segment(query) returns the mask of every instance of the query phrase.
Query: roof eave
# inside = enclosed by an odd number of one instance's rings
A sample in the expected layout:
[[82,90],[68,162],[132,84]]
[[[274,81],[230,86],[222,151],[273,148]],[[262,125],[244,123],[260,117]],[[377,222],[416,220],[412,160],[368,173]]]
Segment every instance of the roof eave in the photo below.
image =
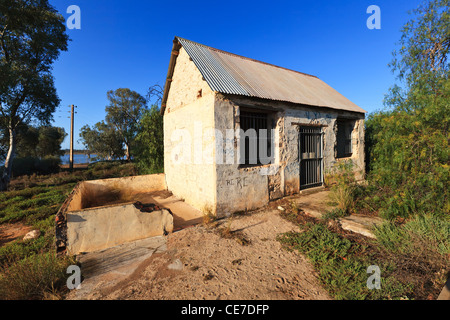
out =
[[175,37],[173,41],[173,47],[171,52],[171,56],[169,64],[168,71],[164,88],[164,91],[161,106],[161,114],[164,115],[166,107],[166,105],[171,84],[175,66],[181,45],[177,39],[177,37]]

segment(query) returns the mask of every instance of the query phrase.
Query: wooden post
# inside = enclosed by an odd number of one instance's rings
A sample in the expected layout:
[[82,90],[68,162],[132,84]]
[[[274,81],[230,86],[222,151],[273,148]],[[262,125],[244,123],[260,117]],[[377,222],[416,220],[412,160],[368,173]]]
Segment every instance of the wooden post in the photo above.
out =
[[74,105],[71,105],[71,120],[70,139],[70,152],[69,167],[72,172],[73,170],[73,159],[74,153],[73,155],[74,137]]

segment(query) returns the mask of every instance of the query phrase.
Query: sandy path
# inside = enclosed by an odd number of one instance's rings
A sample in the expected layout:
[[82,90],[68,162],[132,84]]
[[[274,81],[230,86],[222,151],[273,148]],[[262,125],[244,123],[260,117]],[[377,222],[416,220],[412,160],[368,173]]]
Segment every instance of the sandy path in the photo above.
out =
[[[247,216],[234,217],[230,229],[244,236],[251,243],[243,245],[234,238],[223,238],[217,230],[228,225],[225,219],[216,227],[199,225],[169,235],[166,252],[154,255],[140,266],[133,275],[112,287],[105,287],[97,291],[90,297],[84,298],[107,299],[236,299],[242,300],[258,299],[330,299],[327,293],[319,284],[311,264],[300,254],[282,249],[276,238],[278,234],[298,229],[295,225],[281,218],[276,210],[268,211],[267,209]],[[172,270],[167,267],[178,259],[182,270]]]

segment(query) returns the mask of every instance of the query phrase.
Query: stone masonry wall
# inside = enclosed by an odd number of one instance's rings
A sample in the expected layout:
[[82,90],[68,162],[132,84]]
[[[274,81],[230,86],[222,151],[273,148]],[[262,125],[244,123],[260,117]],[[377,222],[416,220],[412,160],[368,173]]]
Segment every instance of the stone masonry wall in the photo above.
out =
[[[362,179],[364,175],[364,115],[330,109],[301,106],[280,102],[257,101],[253,99],[234,96],[227,96],[218,94],[215,100],[215,125],[217,129],[225,130],[230,128],[239,129],[239,111],[241,106],[249,107],[253,105],[260,108],[269,108],[273,109],[270,116],[273,120],[275,132],[275,148],[273,164],[253,167],[244,167],[239,165],[237,159],[237,149],[238,141],[231,142],[225,136],[223,145],[225,154],[233,155],[236,163],[230,164],[224,161],[216,166],[217,186],[217,211],[219,215],[227,215],[234,212],[254,209],[262,206],[272,200],[299,192],[300,186],[299,142],[299,124],[313,124],[323,126],[323,152],[325,173],[332,170],[337,162],[351,159],[355,166],[355,172],[358,179]],[[355,126],[352,134],[353,152],[351,158],[336,159],[336,121],[337,117],[355,120]]]

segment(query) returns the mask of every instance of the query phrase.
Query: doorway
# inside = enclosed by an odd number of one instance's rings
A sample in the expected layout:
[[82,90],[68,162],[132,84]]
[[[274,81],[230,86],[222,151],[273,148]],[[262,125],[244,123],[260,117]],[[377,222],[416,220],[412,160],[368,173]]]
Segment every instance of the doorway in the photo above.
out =
[[321,186],[323,185],[323,150],[322,127],[311,127],[303,126],[299,128],[299,151],[300,173],[300,190]]

